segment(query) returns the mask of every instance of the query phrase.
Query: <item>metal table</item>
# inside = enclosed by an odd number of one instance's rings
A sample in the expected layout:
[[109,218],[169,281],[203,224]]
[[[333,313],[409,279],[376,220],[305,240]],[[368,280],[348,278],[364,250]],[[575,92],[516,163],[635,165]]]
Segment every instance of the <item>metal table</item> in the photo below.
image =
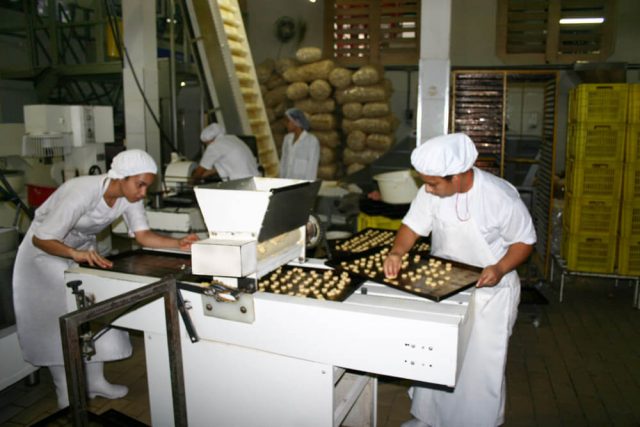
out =
[[634,291],[632,307],[640,309],[640,297],[639,292],[640,280],[640,276],[634,276],[611,273],[600,273],[584,272],[569,270],[567,267],[566,261],[557,254],[552,254],[552,258],[550,272],[550,281],[553,282],[554,274],[554,266],[557,265],[560,269],[560,287],[559,302],[563,302],[563,295],[565,280],[565,276],[577,276],[592,277],[614,279],[617,286],[618,280],[628,280],[634,282]]

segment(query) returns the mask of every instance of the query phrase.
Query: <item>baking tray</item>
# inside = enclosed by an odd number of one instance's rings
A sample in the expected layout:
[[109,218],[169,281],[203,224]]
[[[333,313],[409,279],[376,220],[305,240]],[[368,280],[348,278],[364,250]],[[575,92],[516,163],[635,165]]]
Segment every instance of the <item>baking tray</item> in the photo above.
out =
[[[331,242],[330,249],[333,260],[351,260],[378,251],[382,247],[391,247],[395,238],[396,231],[383,229],[371,228],[366,228],[346,239],[340,239]],[[410,252],[429,254],[430,250],[430,237],[420,237]]]
[[[275,293],[293,296],[338,301],[343,301],[356,291],[365,280],[365,278],[342,271],[328,269],[285,265],[262,277],[258,282],[258,291],[263,292]],[[341,275],[344,281],[341,290],[338,285]],[[339,280],[333,281],[334,277]]]
[[107,257],[113,264],[112,269],[105,269],[95,266],[91,266],[87,264],[81,264],[82,267],[115,272],[153,277],[161,278],[171,275],[183,281],[202,282],[211,282],[211,277],[190,274],[191,260],[190,254],[159,252],[140,249],[138,250],[129,251]]
[[[402,259],[406,263],[396,279],[387,279],[382,270],[382,263],[389,249],[383,248],[377,251],[372,252],[355,259],[338,261],[332,260],[326,263],[339,271],[345,271],[361,277],[366,280],[371,280],[394,288],[409,293],[438,302],[458,293],[475,285],[481,273],[481,268],[428,255],[414,254],[408,254]],[[437,278],[433,274],[437,272]]]

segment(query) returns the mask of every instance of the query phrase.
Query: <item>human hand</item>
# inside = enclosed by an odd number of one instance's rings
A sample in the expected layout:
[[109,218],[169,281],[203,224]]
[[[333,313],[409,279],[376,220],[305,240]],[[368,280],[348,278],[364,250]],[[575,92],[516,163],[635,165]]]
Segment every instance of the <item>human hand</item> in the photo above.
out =
[[198,236],[195,234],[189,234],[183,238],[178,240],[178,245],[181,250],[190,250],[192,243],[193,243],[199,240]]
[[491,265],[483,269],[477,282],[476,287],[490,287],[494,286],[499,283],[504,275],[504,273],[497,264]]
[[112,268],[113,264],[112,262],[98,254],[96,251],[91,249],[91,250],[82,251],[78,250],[73,250],[72,254],[72,258],[75,262],[80,263],[86,263],[92,266],[97,266],[101,268]]
[[391,279],[396,278],[400,270],[402,261],[402,256],[396,253],[391,252],[385,259],[383,264],[383,268],[385,277]]

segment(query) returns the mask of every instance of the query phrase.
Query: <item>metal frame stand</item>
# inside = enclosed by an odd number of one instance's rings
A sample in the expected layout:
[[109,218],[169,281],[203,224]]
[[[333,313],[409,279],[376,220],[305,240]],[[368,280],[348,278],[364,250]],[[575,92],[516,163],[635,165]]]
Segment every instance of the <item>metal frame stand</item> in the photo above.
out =
[[74,426],[85,426],[89,424],[86,390],[86,383],[79,331],[82,325],[100,318],[109,316],[115,313],[121,313],[135,306],[144,305],[163,296],[165,310],[173,402],[174,422],[176,426],[187,426],[186,399],[184,382],[177,299],[176,282],[175,278],[166,278],[140,288],[65,315],[60,318],[63,350],[72,419]]
[[559,302],[563,302],[563,296],[565,280],[565,276],[581,276],[614,279],[616,287],[619,280],[628,280],[634,282],[634,291],[632,307],[640,309],[640,297],[639,293],[640,281],[640,276],[633,276],[608,273],[596,273],[573,271],[567,269],[565,260],[560,257],[556,254],[552,254],[552,259],[550,265],[550,282],[553,282],[554,276],[554,265],[557,264],[560,269],[560,285]]

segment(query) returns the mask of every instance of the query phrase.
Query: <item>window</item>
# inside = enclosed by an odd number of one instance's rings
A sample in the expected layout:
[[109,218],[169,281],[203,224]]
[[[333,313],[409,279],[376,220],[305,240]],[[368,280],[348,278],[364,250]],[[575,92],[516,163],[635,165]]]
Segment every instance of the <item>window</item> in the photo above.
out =
[[497,35],[497,54],[507,62],[552,63],[571,63],[582,60],[604,60],[611,54],[613,42],[612,32],[615,0],[498,0]]
[[419,57],[420,13],[420,0],[326,0],[325,5],[325,48],[329,56],[342,65],[349,66],[356,66],[368,63],[377,63],[385,65],[400,65],[417,64]]

